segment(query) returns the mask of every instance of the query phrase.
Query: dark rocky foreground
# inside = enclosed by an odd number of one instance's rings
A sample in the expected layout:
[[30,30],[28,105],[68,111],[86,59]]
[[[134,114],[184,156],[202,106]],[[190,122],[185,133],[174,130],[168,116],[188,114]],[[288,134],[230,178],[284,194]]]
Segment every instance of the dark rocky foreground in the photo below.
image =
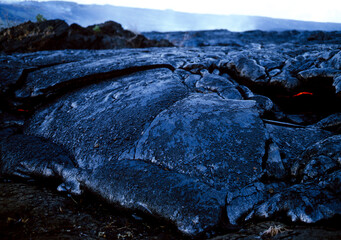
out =
[[111,204],[164,219],[172,223],[184,234],[192,236],[208,236],[219,229],[229,229],[253,222],[271,220],[311,224],[325,222],[332,223],[340,220],[341,206],[340,190],[341,182],[341,46],[333,43],[323,44],[268,43],[245,43],[241,46],[221,46],[108,50],[68,50],[6,55],[0,57],[1,67],[1,177],[13,177],[43,179],[47,178],[60,183],[57,189],[76,195],[94,193]]
[[[7,239],[146,239],[164,239],[185,240],[190,238],[182,235],[171,225],[164,221],[156,221],[140,212],[126,211],[112,207],[94,196],[88,195],[68,197],[54,190],[52,185],[43,185],[36,182],[25,183],[14,181],[14,182],[0,182],[0,239]],[[250,223],[238,228],[222,231],[216,233],[217,237],[211,237],[216,240],[229,239],[306,239],[338,239],[341,235],[340,230],[336,230],[338,225],[336,221],[334,225],[311,225],[301,225],[270,221],[256,223]],[[273,229],[273,238],[271,234],[271,228],[277,229],[278,233]],[[208,239],[211,234],[207,234]]]

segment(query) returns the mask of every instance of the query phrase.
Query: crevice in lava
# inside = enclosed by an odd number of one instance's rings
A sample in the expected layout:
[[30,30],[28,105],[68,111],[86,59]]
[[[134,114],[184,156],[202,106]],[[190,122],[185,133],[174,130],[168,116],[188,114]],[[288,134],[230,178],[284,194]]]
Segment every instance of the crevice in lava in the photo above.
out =
[[16,114],[16,113],[23,114],[27,114],[32,109],[17,108],[14,103],[15,101],[15,91],[21,88],[26,84],[27,78],[29,74],[42,69],[60,65],[73,62],[74,61],[65,61],[61,62],[42,65],[33,66],[24,68],[21,73],[16,83],[10,86],[9,87],[7,91],[0,95],[0,100],[3,104],[0,107],[0,109]]
[[[334,86],[333,85],[333,77],[328,77],[310,78],[300,84],[300,86],[293,90],[289,90],[279,86],[270,86],[265,83],[254,83],[248,79],[242,78],[235,71],[228,71],[228,74],[240,84],[247,86],[253,93],[269,97],[280,110],[282,112],[287,115],[298,115],[303,116],[304,122],[303,124],[312,124],[334,113],[341,112],[341,98],[336,95]],[[265,113],[264,117],[271,120],[280,120],[275,117],[274,112]],[[282,119],[282,120],[291,122],[291,119]]]
[[294,114],[303,115],[307,122],[310,123],[315,122],[334,113],[341,111],[341,98],[337,97],[335,93],[335,89],[332,84],[333,84],[333,78],[313,78],[315,79],[310,79],[302,84],[299,88],[292,92],[284,93],[286,92],[280,92],[265,90],[263,94],[271,98],[273,102],[279,106],[282,111],[286,114]]
[[266,168],[266,164],[268,160],[269,154],[269,147],[272,142],[272,139],[267,139],[265,142],[265,147],[264,145],[265,152],[262,158],[262,170],[264,171]]

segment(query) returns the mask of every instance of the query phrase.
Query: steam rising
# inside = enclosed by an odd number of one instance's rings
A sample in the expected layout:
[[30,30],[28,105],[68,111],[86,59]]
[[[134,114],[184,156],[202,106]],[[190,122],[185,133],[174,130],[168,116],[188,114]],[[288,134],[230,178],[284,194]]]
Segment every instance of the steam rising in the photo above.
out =
[[185,13],[168,10],[158,10],[123,7],[118,7],[110,5],[80,5],[76,3],[59,1],[41,2],[28,1],[19,3],[5,4],[0,4],[0,12],[9,20],[18,23],[30,20],[34,21],[37,14],[41,14],[47,19],[63,19],[69,24],[76,23],[84,27],[110,20],[118,22],[125,28],[137,32],[144,32],[157,31],[161,32],[174,31],[192,31],[203,30],[226,29],[232,31],[263,30],[263,31],[274,30],[289,30],[293,29],[300,30],[315,30],[334,31],[341,30],[341,23],[328,23],[308,22],[292,20],[275,19],[271,18],[239,15],[223,15],[203,14]]

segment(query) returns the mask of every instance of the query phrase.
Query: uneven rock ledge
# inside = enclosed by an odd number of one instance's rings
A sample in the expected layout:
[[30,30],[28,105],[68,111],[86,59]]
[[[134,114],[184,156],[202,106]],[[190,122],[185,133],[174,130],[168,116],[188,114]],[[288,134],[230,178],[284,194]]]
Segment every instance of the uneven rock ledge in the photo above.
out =
[[62,50],[0,56],[1,140],[1,175],[28,178],[56,178],[63,181],[58,188],[77,195],[85,191],[96,193],[111,203],[166,219],[174,223],[182,233],[195,236],[225,224],[238,225],[251,220],[284,217],[292,221],[313,223],[339,216],[341,212],[341,134],[341,56],[340,45],[330,44],[299,45],[287,43],[283,44],[246,44],[242,46],[213,46],[197,48],[164,48],[109,50]]

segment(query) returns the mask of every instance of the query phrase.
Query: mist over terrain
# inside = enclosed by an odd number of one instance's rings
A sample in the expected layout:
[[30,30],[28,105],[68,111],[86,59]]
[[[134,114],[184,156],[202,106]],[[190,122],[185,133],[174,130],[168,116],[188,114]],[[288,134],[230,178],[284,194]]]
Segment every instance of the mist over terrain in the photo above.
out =
[[125,7],[120,7],[109,5],[83,5],[71,2],[54,1],[44,2],[26,1],[28,2],[4,3],[0,3],[0,27],[4,28],[10,26],[30,20],[35,21],[36,14],[41,14],[47,19],[63,19],[69,24],[76,23],[82,26],[86,26],[111,20],[118,22],[125,28],[138,32],[143,32],[158,31],[162,32],[171,31],[191,31],[221,29],[227,29],[231,31],[237,31],[258,30],[269,31],[274,30],[278,31],[285,30],[312,30],[335,31],[341,30],[341,23],[326,23],[278,19],[265,17],[234,15],[223,15],[201,14],[185,13],[168,10],[156,10]]

